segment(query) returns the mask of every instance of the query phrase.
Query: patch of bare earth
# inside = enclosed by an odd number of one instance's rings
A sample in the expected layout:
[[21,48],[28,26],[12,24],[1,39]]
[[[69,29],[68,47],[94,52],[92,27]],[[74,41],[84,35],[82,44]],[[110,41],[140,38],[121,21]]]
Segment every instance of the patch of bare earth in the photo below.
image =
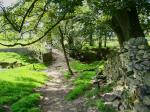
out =
[[84,104],[85,104],[84,100],[80,99],[78,99],[74,101],[69,101],[65,100],[65,97],[67,93],[71,88],[69,84],[67,83],[66,82],[63,77],[63,72],[67,69],[64,57],[62,53],[56,50],[53,50],[53,54],[54,60],[52,64],[46,72],[47,72],[49,77],[53,77],[53,79],[48,81],[46,85],[38,90],[42,95],[43,97],[40,105],[43,112],[87,112],[87,111]]

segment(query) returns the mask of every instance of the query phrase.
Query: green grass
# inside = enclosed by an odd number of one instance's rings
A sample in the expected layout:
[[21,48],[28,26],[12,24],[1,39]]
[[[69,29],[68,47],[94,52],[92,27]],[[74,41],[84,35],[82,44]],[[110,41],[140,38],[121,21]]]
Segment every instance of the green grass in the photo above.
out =
[[97,99],[99,100],[96,100],[96,105],[98,108],[100,112],[116,112],[112,107],[104,105],[104,103],[101,99]]
[[[78,61],[72,61],[71,64],[72,69],[79,73],[78,74],[72,81],[72,82],[74,86],[72,90],[67,94],[66,99],[69,100],[74,100],[81,96],[84,96],[88,100],[87,105],[97,107],[100,112],[115,112],[113,108],[105,106],[103,101],[99,98],[100,94],[111,92],[113,87],[113,84],[108,85],[100,88],[96,87],[93,86],[93,79],[94,79],[96,75],[96,71],[99,70],[101,70],[100,71],[104,69],[104,66],[105,62],[103,61],[97,62],[99,61],[93,62],[95,63],[88,64],[82,63]],[[67,73],[66,71],[65,77],[69,75]],[[93,98],[93,97],[97,97],[98,100],[94,99]],[[69,77],[70,79],[70,76]]]
[[97,69],[98,66],[99,68],[99,66],[104,64],[104,61],[96,61],[92,63],[88,64],[84,63],[79,62],[81,61],[73,60],[75,61],[71,61],[70,66],[71,64],[72,69],[76,70],[78,72],[86,71],[90,70],[94,69],[93,70]]
[[[92,88],[92,81],[93,79],[96,75],[96,70],[100,68],[102,68],[102,66],[104,63],[103,61],[99,62],[97,61],[90,64],[80,63],[82,62],[76,61],[72,61],[71,64],[72,69],[73,69],[77,72],[78,72],[79,75],[76,77],[75,78],[72,82],[74,86],[74,88],[67,94],[66,99],[69,100],[73,100],[83,95],[85,95],[86,92]],[[67,72],[63,75],[66,77],[69,77],[70,79],[70,77]]]
[[12,110],[12,111],[17,112],[32,112],[30,111],[34,112],[38,112],[41,111],[37,108],[36,107],[38,104],[40,98],[40,94],[34,93],[35,94],[31,94],[27,96],[26,96],[19,100],[11,106]]
[[113,41],[107,40],[107,45],[106,43],[107,47],[113,48],[115,47],[119,48],[119,44],[118,40],[111,40]]
[[[16,60],[20,62],[21,63],[26,63],[26,66],[19,67],[12,69],[8,69],[0,70],[0,112],[3,112],[1,106],[6,105],[7,105],[11,108],[12,112],[40,112],[39,108],[38,107],[38,103],[40,98],[40,94],[35,92],[34,89],[43,85],[48,78],[44,72],[42,72],[40,71],[46,69],[46,66],[42,65],[44,64],[34,63],[30,63],[30,59],[27,57],[15,53],[11,53],[7,52],[8,53],[0,53],[0,61],[5,61],[10,63],[11,62]],[[5,60],[4,58],[3,56],[5,56]]]
[[86,92],[86,97],[91,98],[94,96],[100,96],[100,94],[108,93],[112,91],[113,89],[113,84],[105,86],[98,88],[99,87],[94,87],[90,90]]
[[84,83],[86,84],[81,84],[77,86],[76,86],[67,94],[66,99],[69,100],[73,100],[77,98],[85,93],[85,91],[89,90],[91,85],[90,83]]
[[68,72],[70,71],[65,71],[64,73],[64,77],[65,79],[69,79],[73,76]]
[[95,75],[95,72],[93,71],[86,71],[82,73],[77,77],[75,78],[73,82],[74,84],[74,88],[70,91],[66,97],[67,100],[73,100],[84,94],[87,90],[91,89],[92,85],[92,79]]
[[30,56],[27,56],[15,53],[11,52],[0,52],[0,62],[6,62],[11,63],[16,62],[24,64],[28,64],[34,61]]

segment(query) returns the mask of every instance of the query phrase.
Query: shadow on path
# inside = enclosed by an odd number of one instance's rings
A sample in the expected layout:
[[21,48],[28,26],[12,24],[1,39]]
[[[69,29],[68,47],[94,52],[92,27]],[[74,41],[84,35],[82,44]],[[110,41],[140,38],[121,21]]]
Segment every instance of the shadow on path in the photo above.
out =
[[43,96],[43,98],[41,102],[41,107],[43,112],[87,112],[84,107],[84,101],[81,99],[80,99],[73,101],[67,101],[65,100],[65,96],[67,93],[71,88],[70,86],[69,88],[69,84],[65,83],[64,79],[63,78],[63,72],[66,71],[66,65],[64,57],[62,53],[56,50],[53,50],[53,53],[54,61],[50,67],[46,72],[48,73],[48,76],[53,77],[53,79],[47,82],[47,84],[43,87],[38,90]]

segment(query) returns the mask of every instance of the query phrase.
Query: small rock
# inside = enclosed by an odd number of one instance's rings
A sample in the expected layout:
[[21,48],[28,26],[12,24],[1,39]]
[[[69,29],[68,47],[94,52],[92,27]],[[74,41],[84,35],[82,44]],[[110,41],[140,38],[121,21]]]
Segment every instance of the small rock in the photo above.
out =
[[123,48],[119,51],[122,53],[128,52],[128,49],[124,48]]
[[127,67],[128,72],[133,71],[133,63],[129,63]]
[[141,65],[139,64],[135,64],[134,67],[136,70],[142,71],[143,69]]
[[143,61],[142,64],[147,66],[150,67],[150,61]]
[[100,112],[96,109],[98,108],[91,107],[89,108],[88,108],[86,112]]
[[138,45],[147,45],[147,40],[143,37],[139,37],[135,39],[135,43],[133,44]]
[[120,105],[120,101],[116,100],[113,102],[113,106],[112,104],[113,107],[118,109],[119,105]]
[[120,104],[119,109],[121,112],[125,110],[125,108],[122,104],[121,106]]
[[114,90],[114,94],[115,94],[119,97],[121,98],[121,94],[122,95],[124,90],[124,86],[117,86],[112,90]]
[[135,41],[135,38],[131,38],[128,42],[128,45],[134,45]]
[[136,58],[138,61],[142,61],[143,59],[143,55],[138,54],[137,56],[136,54]]
[[149,71],[150,70],[150,66],[144,66],[144,68],[143,66],[144,70]]
[[138,48],[142,50],[146,49],[147,47],[144,45],[139,45]]
[[105,102],[104,105],[107,106],[112,106],[113,103],[111,102]]
[[143,99],[143,103],[148,106],[150,106],[150,96],[145,96]]
[[114,100],[118,97],[116,94],[112,93],[107,93],[105,94],[101,97],[105,100],[104,101],[108,102],[112,102]]
[[148,86],[150,86],[150,73],[145,73],[143,79],[144,83]]
[[138,103],[134,105],[134,111],[137,112],[150,112],[150,109],[147,107],[139,103]]
[[145,52],[143,58],[146,59],[150,59],[150,53]]

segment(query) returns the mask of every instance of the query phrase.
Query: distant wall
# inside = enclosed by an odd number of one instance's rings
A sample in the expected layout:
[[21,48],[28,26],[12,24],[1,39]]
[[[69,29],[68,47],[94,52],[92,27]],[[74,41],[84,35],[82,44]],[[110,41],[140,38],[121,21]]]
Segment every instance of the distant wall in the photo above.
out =
[[30,50],[26,48],[2,48],[1,50],[0,48],[0,52],[15,52],[16,53],[28,55],[33,54],[33,51]]

